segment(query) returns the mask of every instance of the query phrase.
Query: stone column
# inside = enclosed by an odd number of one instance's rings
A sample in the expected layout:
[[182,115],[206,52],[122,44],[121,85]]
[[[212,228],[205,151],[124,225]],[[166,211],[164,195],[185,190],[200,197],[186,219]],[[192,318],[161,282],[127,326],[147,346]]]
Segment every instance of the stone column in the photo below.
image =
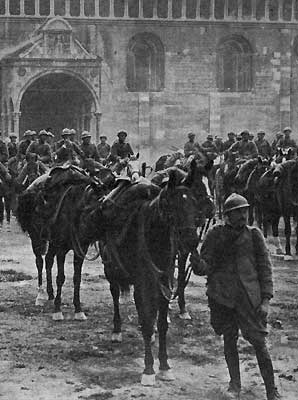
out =
[[24,0],[20,0],[20,16],[25,16],[25,15]]
[[50,0],[50,16],[54,16],[55,15],[54,8],[54,0]]
[[196,20],[200,20],[201,19],[200,15],[201,1],[202,0],[197,0],[196,3]]
[[238,10],[237,19],[242,19],[243,11],[243,0],[238,0]]
[[169,19],[173,19],[173,7],[172,0],[168,0],[168,14],[167,18]]
[[157,19],[158,18],[157,7],[158,3],[157,5],[158,1],[156,0],[154,0],[153,3],[153,19]]
[[96,143],[99,143],[100,139],[99,140],[100,134],[100,124],[102,113],[100,112],[96,112],[94,113],[96,120]]
[[256,20],[256,0],[252,0],[252,19],[255,20]]
[[40,15],[40,5],[39,0],[35,0],[35,16],[39,17]]
[[5,16],[9,16],[10,14],[9,4],[9,0],[5,0]]
[[101,16],[99,14],[99,1],[97,1],[95,0],[95,17],[99,18],[97,17]]
[[215,0],[210,0],[210,19],[213,20],[215,19]]
[[84,4],[84,0],[80,0],[80,17],[84,17],[85,15]]
[[269,0],[265,0],[265,20],[269,20]]
[[182,0],[182,4],[181,17],[182,19],[186,19],[186,6],[187,8],[186,0]]
[[21,114],[21,112],[15,112],[13,113],[14,123],[14,132],[18,137],[18,141],[20,137],[19,127],[19,123]]
[[139,0],[139,18],[143,18],[144,17],[143,12],[143,0]]
[[65,16],[68,17],[70,16],[70,0],[65,0]]
[[278,21],[282,21],[283,17],[283,1],[279,0],[278,1]]
[[114,0],[110,0],[110,5],[109,16],[110,18],[114,18],[115,14],[114,16]]
[[291,57],[291,33],[289,29],[281,29],[281,47],[282,51],[280,55],[280,124],[282,129],[286,126],[291,126],[291,66],[292,62]]
[[129,0],[124,0],[124,18],[128,18],[129,16],[128,1]]

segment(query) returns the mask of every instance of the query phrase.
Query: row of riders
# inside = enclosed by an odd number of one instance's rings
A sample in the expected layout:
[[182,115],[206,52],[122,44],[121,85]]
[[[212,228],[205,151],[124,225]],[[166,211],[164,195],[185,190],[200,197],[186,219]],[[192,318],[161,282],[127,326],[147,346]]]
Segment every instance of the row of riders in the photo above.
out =
[[[145,367],[142,377],[142,384],[153,385],[155,376],[151,345],[156,317],[159,336],[160,379],[173,380],[168,361],[166,342],[168,305],[170,300],[177,295],[182,317],[185,313],[184,291],[191,269],[184,269],[189,253],[192,261],[190,267],[199,275],[210,274],[214,267],[212,257],[219,253],[224,256],[225,250],[232,247],[223,243],[222,253],[216,248],[208,254],[207,237],[200,256],[197,252],[198,241],[197,227],[203,232],[205,220],[214,218],[215,209],[204,182],[204,175],[210,178],[214,160],[210,160],[208,151],[201,149],[196,153],[188,156],[180,168],[170,167],[156,173],[149,180],[141,176],[133,182],[119,178],[110,167],[99,164],[92,170],[74,167],[75,160],[65,160],[33,181],[19,197],[16,213],[22,229],[29,234],[36,259],[39,289],[36,304],[41,306],[47,299],[54,300],[53,320],[62,320],[61,300],[62,288],[65,280],[64,267],[65,257],[69,250],[74,251],[74,295],[75,319],[84,320],[86,316],[81,308],[80,295],[81,270],[89,245],[96,243],[104,265],[105,274],[109,282],[114,305],[114,326],[112,338],[117,341],[121,341],[121,321],[119,309],[120,292],[128,292],[130,285],[134,285],[134,297],[145,346]],[[271,359],[265,344],[266,328],[262,325],[261,338],[259,322],[267,316],[269,300],[272,296],[271,264],[266,255],[264,242],[260,233],[246,228],[244,215],[249,203],[241,196],[234,194],[225,200],[226,232],[212,230],[214,238],[208,239],[212,249],[220,238],[214,237],[219,234],[227,241],[232,233],[235,244],[243,234],[247,241],[257,244],[262,271],[265,286],[260,282],[262,293],[262,301],[256,314],[247,318],[246,312],[255,312],[247,302],[245,311],[223,306],[219,298],[210,304],[215,332],[224,335],[225,353],[231,379],[229,390],[239,395],[241,389],[238,352],[236,348],[237,336],[234,313],[242,312],[240,328],[255,348],[258,361],[265,385],[268,400],[275,400],[280,397],[275,387]],[[247,132],[243,132],[239,141],[229,147],[227,161],[245,148],[255,149],[254,143],[248,141]],[[62,146],[56,152],[58,160],[61,153],[68,156],[75,147],[69,139],[69,132],[64,129]],[[27,167],[32,153],[36,155],[37,148],[45,143],[42,138],[47,135],[41,131],[38,143],[29,143],[26,153]],[[254,156],[242,163],[237,160],[233,164],[240,165],[237,174],[247,165],[256,167],[260,160]],[[55,257],[57,262],[57,292],[55,297],[52,282],[52,268]],[[175,262],[178,256],[178,288],[174,289],[173,282]],[[44,296],[42,272],[45,260],[47,297]],[[119,146],[123,151],[126,133],[118,133]],[[275,184],[281,181],[283,171],[279,169],[279,174],[274,173]],[[234,296],[239,291],[235,285]],[[85,165],[88,158],[82,158]],[[227,311],[232,320],[227,319]],[[212,290],[208,288],[212,299]]]

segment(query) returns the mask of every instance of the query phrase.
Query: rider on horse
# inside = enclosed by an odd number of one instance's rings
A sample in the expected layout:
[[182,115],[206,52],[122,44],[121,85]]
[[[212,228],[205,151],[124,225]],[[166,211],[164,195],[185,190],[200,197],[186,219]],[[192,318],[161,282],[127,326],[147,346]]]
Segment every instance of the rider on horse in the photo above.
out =
[[232,145],[228,151],[229,151],[229,155],[235,154],[238,158],[238,163],[240,162],[241,163],[249,159],[257,158],[258,154],[258,150],[256,145],[253,141],[249,141],[249,130],[245,130],[241,132],[241,140],[236,142]]

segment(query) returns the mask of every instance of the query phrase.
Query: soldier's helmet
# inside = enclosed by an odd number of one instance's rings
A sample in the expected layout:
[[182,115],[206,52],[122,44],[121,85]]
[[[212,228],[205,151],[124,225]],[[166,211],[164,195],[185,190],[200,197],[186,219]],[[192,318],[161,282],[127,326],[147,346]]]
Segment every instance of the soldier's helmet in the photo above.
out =
[[187,136],[189,137],[187,138],[191,138],[196,136],[195,135],[193,132],[189,132]]
[[245,208],[249,207],[249,203],[247,202],[246,198],[238,194],[234,193],[232,193],[226,200],[224,204],[223,209],[224,214],[225,214],[233,210],[239,209],[241,208]]
[[81,138],[82,140],[86,138],[91,138],[92,135],[87,131],[83,131],[81,135]]

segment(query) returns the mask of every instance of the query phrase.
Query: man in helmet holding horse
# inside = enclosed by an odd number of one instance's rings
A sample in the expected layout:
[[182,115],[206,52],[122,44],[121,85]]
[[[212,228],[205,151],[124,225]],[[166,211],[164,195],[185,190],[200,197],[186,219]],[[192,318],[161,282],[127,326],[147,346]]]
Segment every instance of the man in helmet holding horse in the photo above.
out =
[[193,254],[191,260],[193,269],[195,274],[208,276],[207,287],[207,293],[211,319],[211,324],[216,334],[223,335],[224,343],[224,353],[230,377],[230,382],[228,391],[239,398],[241,387],[238,348],[237,350],[238,332],[240,328],[243,337],[251,343],[255,351],[260,371],[264,381],[268,400],[278,400],[280,396],[275,386],[273,368],[271,358],[266,345],[267,327],[267,319],[269,307],[269,302],[273,295],[272,266],[263,236],[259,228],[247,226],[247,217],[249,204],[245,198],[233,192],[226,200],[224,206],[225,222],[210,229],[206,236],[202,245],[200,254]]

